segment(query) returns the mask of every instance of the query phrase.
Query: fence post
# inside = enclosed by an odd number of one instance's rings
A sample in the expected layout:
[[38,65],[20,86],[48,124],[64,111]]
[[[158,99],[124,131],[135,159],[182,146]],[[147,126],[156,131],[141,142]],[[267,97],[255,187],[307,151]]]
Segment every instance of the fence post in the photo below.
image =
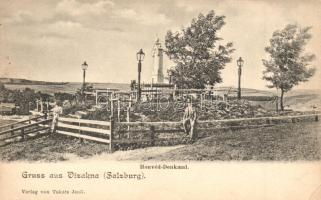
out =
[[40,112],[43,113],[43,102],[44,101],[40,100]]
[[24,130],[22,127],[21,132],[22,140],[24,140],[25,139]]
[[[130,105],[127,109],[127,122],[130,122]],[[129,129],[130,131],[130,126],[129,125],[127,126],[128,136],[127,135],[128,139],[130,138],[130,134]]]
[[154,146],[155,144],[155,127],[154,126],[150,126],[151,136],[150,134],[151,145]]
[[[11,124],[10,129],[13,129],[14,127],[14,125],[12,125]],[[11,135],[13,136],[14,135],[14,131],[11,131]]]
[[132,96],[130,96],[129,103],[129,107],[132,107]]
[[271,123],[271,118],[267,118],[266,121],[267,125],[270,125]]
[[117,114],[118,122],[120,122],[120,100],[118,96],[117,105]]
[[114,131],[114,117],[112,116],[110,116],[110,136],[109,140],[110,138],[109,147],[111,153],[112,153],[114,149],[113,148],[114,144],[113,146]]
[[320,119],[318,119],[318,115],[315,115],[315,120],[316,122]]
[[36,102],[37,112],[39,112],[39,100],[37,98]]
[[111,96],[110,104],[111,116],[113,116],[113,106],[114,108],[113,103],[113,98]]
[[200,98],[201,103],[200,101],[201,104],[201,111],[203,111],[203,93],[201,93]]
[[278,103],[279,99],[278,101],[278,94],[275,98],[276,106],[276,112],[279,113],[279,108]]
[[49,109],[50,111],[49,106],[49,101],[46,102],[47,109],[46,109],[49,114]]

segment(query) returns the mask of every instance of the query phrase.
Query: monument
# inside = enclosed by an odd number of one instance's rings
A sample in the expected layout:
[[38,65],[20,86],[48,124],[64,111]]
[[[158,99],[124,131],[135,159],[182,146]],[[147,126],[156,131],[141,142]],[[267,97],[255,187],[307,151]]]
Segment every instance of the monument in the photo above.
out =
[[[153,46],[152,53],[153,63],[152,67],[151,82],[143,83],[145,82],[142,83],[141,88],[141,96],[143,101],[146,101],[151,100],[157,98],[163,97],[167,95],[172,94],[172,91],[169,92],[165,90],[168,89],[172,89],[176,86],[175,85],[167,82],[166,80],[165,82],[164,69],[164,49],[163,49],[159,38],[157,38]],[[132,80],[131,85],[131,89],[137,91],[137,85],[135,80]]]
[[155,43],[154,45],[152,54],[153,58],[153,68],[152,79],[152,83],[164,83],[163,65],[163,51],[164,51],[158,38]]

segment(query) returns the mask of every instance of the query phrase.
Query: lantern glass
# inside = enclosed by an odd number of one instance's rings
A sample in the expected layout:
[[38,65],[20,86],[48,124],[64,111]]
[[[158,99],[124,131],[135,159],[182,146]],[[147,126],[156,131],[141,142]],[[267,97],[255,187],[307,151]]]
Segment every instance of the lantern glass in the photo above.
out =
[[136,58],[137,56],[137,61],[143,61],[144,59],[145,54],[141,48],[138,53],[137,51]]
[[242,58],[240,57],[237,61],[237,65],[240,66],[242,66],[244,62]]
[[86,60],[82,65],[82,69],[85,70],[87,70],[88,66],[86,62]]

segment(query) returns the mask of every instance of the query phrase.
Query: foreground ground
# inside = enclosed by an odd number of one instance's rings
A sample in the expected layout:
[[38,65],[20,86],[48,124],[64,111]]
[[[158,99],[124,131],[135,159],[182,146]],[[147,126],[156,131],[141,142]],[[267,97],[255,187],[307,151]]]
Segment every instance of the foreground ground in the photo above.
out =
[[39,138],[0,147],[0,158],[4,161],[43,161],[47,162],[85,160],[87,161],[94,160],[177,160],[185,160],[210,161],[219,160],[223,161],[238,160],[271,161],[271,160],[284,161],[315,160],[321,160],[321,124],[317,122],[288,124],[262,128],[238,130],[216,131],[212,131],[211,136],[199,140],[193,144],[172,146],[168,147],[151,147],[126,151],[117,151],[111,154],[108,153],[108,145],[94,143],[92,142],[82,142],[78,139],[58,135],[44,136]]
[[211,137],[205,138],[193,144],[166,153],[155,157],[155,159],[162,160],[246,160],[269,161],[275,160],[282,161],[315,160],[321,160],[321,123],[307,123],[305,124],[291,124],[255,129],[247,130],[229,131],[225,133],[220,133],[216,134]]

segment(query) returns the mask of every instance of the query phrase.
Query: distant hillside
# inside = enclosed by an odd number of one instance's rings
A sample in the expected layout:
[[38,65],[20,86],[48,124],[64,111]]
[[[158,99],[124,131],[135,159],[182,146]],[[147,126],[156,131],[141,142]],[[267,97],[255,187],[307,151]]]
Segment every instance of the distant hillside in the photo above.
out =
[[[242,88],[241,91],[242,96],[274,96],[276,93],[274,91],[262,90],[250,88]],[[234,89],[235,93],[234,91],[235,96],[237,94],[236,91],[237,93],[237,88],[235,88],[231,87],[232,92]],[[227,87],[220,87],[221,89],[223,88],[227,89]]]
[[[71,83],[67,83],[61,84],[62,83],[56,84],[53,83],[49,84],[21,84],[23,83],[16,84],[12,83],[8,84],[6,82],[5,87],[12,90],[22,90],[26,88],[28,88],[32,89],[36,91],[39,91],[43,93],[52,94],[59,92],[63,92],[72,94],[76,93],[77,89],[81,88],[82,84],[83,83],[77,82],[69,82]],[[109,88],[118,89],[123,91],[125,90],[129,90],[130,88],[129,84],[117,83],[90,83],[92,84],[94,88],[98,88],[102,89],[105,88]]]
[[308,110],[313,110],[321,111],[321,90],[312,90],[304,89],[300,89],[298,90],[294,90],[289,92],[285,94],[284,104],[287,108],[295,110],[303,111]]
[[[297,111],[310,111],[312,110],[321,111],[321,90],[315,89],[295,89],[294,87],[294,89],[284,94],[284,103],[285,109],[291,109]],[[242,88],[242,97],[246,98],[244,97],[255,96],[273,96],[277,95],[276,91],[277,90],[262,90],[247,88]],[[253,104],[262,106],[266,109],[275,109],[275,102],[273,101],[260,101],[256,102],[252,102]],[[235,92],[231,92],[230,96],[235,96],[236,94],[237,89],[232,87],[220,87],[217,89],[223,89],[233,91]],[[280,91],[279,93],[278,95],[280,95]]]
[[69,83],[67,82],[53,82],[39,81],[23,79],[13,78],[0,78],[0,83],[7,84],[24,85],[63,85]]

